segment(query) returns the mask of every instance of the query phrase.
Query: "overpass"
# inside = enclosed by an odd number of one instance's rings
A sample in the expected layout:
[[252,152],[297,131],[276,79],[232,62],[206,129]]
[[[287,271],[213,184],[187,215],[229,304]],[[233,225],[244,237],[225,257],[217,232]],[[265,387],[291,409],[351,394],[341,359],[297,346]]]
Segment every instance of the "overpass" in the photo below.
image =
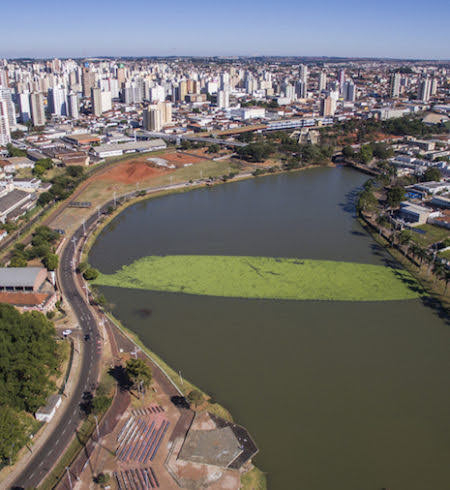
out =
[[233,147],[238,148],[247,146],[247,143],[240,142],[236,141],[228,141],[223,139],[212,137],[203,137],[190,134],[169,134],[158,132],[145,131],[147,132],[142,132],[149,137],[154,138],[160,138],[169,141],[176,142],[184,140],[189,141],[195,142],[202,143],[206,145],[213,144],[217,144],[222,146]]

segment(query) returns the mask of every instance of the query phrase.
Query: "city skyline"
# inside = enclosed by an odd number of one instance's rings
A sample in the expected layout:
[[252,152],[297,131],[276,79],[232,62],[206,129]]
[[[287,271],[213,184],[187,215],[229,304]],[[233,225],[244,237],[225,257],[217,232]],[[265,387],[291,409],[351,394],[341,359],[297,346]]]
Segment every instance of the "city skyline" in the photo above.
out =
[[21,11],[19,26],[17,8],[12,5],[4,5],[2,12],[3,24],[0,33],[0,56],[11,58],[27,57],[36,58],[65,57],[122,56],[311,56],[421,59],[448,59],[450,5],[442,0],[435,0],[427,4],[427,17],[422,15],[417,2],[398,1],[393,4],[384,0],[377,4],[377,9],[348,0],[337,4],[327,0],[315,5],[306,5],[284,0],[275,4],[265,1],[229,2],[226,7],[209,4],[203,0],[188,5],[176,0],[168,8],[161,5],[151,5],[139,0],[128,9],[116,0],[91,3],[81,0],[77,5],[77,10],[69,13],[54,0],[45,0],[36,4],[31,2]]

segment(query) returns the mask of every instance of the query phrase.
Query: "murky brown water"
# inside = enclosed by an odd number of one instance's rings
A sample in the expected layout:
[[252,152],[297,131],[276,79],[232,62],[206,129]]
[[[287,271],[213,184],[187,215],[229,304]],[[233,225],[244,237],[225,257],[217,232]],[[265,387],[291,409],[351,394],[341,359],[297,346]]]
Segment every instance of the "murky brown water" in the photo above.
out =
[[[236,421],[249,428],[261,450],[255,462],[267,473],[270,489],[339,490],[381,490],[447,490],[450,486],[450,391],[448,387],[450,367],[449,326],[420,301],[365,303],[243,300],[106,288],[102,290],[115,306],[115,314],[148,345],[176,369],[230,409]],[[348,169],[326,168],[258,179],[151,200],[129,207],[103,231],[92,250],[91,263],[108,274],[142,256],[160,254],[195,254],[258,255],[358,261],[380,264],[391,260],[365,233],[353,218],[352,195],[367,177]],[[139,314],[144,309],[151,309],[151,316]]]

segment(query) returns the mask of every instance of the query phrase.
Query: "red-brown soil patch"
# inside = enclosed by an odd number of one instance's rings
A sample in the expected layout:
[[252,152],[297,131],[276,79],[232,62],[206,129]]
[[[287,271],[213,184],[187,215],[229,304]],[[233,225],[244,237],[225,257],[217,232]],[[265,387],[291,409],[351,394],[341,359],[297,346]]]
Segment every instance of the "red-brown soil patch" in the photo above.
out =
[[96,180],[100,180],[125,184],[132,184],[168,173],[167,169],[153,167],[151,162],[147,162],[147,157],[144,159],[133,159],[133,160],[120,163],[112,168],[108,171],[98,176]]

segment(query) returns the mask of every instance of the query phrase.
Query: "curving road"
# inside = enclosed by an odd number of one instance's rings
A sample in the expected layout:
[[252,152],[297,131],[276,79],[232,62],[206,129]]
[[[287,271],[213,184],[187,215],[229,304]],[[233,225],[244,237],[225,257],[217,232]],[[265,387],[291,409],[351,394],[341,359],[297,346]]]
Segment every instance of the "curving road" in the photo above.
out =
[[[36,488],[64,451],[68,443],[76,431],[81,419],[80,404],[83,400],[83,394],[92,392],[97,382],[100,355],[97,351],[97,339],[99,339],[99,333],[95,319],[85,301],[85,297],[81,295],[76,285],[76,277],[73,271],[72,262],[75,250],[74,244],[71,240],[63,250],[60,261],[60,284],[65,299],[70,303],[79,322],[83,335],[90,334],[90,340],[84,342],[79,377],[71,395],[71,401],[65,408],[64,412],[52,434],[37,453],[33,456],[27,466],[13,483],[12,488]],[[73,236],[78,244],[83,235],[82,225]],[[86,225],[92,225],[98,216],[93,216],[87,220]]]
[[[97,341],[101,337],[94,317],[86,302],[86,298],[77,287],[72,262],[75,256],[76,249],[84,235],[84,230],[88,230],[99,218],[101,214],[105,214],[110,207],[114,206],[114,199],[105,204],[85,221],[68,240],[60,258],[59,271],[61,291],[65,300],[69,302],[79,322],[83,336],[89,334],[90,339],[84,342],[79,377],[71,395],[71,399],[53,432],[36,454],[32,458],[10,488],[34,488],[38,486],[64,452],[80,423],[82,414],[80,408],[85,393],[93,393],[97,383],[101,353],[97,351]],[[165,190],[173,190],[195,185],[195,183],[190,184],[182,183],[152,188],[142,191],[131,192],[122,196],[116,200],[117,204],[134,198],[141,195],[141,192],[152,193]]]

